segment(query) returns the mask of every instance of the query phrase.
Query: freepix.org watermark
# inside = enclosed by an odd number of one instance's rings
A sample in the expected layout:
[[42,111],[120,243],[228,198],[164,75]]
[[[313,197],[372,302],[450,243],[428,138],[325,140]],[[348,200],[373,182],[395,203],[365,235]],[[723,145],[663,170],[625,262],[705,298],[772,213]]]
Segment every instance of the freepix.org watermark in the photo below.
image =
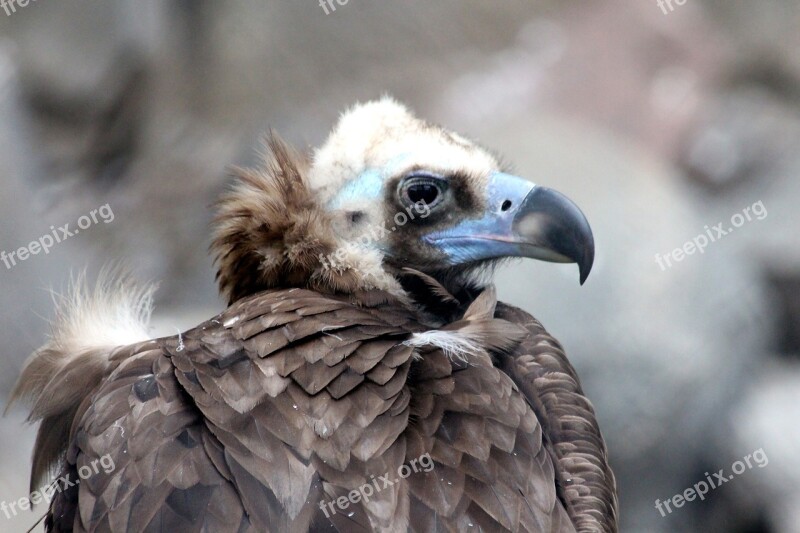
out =
[[704,500],[709,491],[717,488],[756,466],[763,468],[770,462],[762,447],[761,448],[745,456],[742,460],[735,461],[731,466],[732,475],[726,475],[723,468],[711,475],[705,471],[706,480],[699,481],[690,488],[662,502],[659,498],[655,500],[655,507],[660,513],[662,517],[672,513],[674,509],[682,507],[686,502],[690,502],[696,499]]
[[688,0],[656,0],[656,2],[661,9],[664,15],[666,15],[672,12],[676,9],[675,5],[682,6],[686,4]]
[[17,12],[16,11],[17,7],[23,8],[28,6],[31,2],[35,2],[37,0],[0,0],[0,6],[5,12],[8,17]]
[[[417,215],[422,219],[427,218],[430,214],[430,206],[426,203],[421,201],[415,203],[404,211],[400,211],[395,214],[393,218],[393,226],[387,227],[386,221],[379,226],[372,225],[358,238],[354,240],[362,246],[367,247],[371,244],[379,241],[406,224],[411,220],[415,220]],[[329,268],[335,269],[337,265],[341,265],[345,259],[347,252],[346,248],[340,247],[334,252],[326,255],[321,253],[318,258],[321,264]]]
[[666,254],[655,254],[655,261],[663,271],[673,266],[673,262],[680,262],[687,257],[698,252],[702,254],[709,245],[732,233],[738,228],[749,222],[762,220],[766,218],[768,213],[762,201],[758,201],[732,216],[730,220],[730,225],[725,229],[725,223],[721,222],[711,227],[705,225],[704,232],[687,241],[680,247]]
[[30,495],[11,502],[4,501],[0,502],[0,512],[5,515],[6,519],[10,519],[21,511],[28,511],[35,505],[45,502],[49,504],[56,492],[60,493],[64,490],[78,485],[81,481],[99,473],[101,467],[106,475],[110,473],[115,469],[114,461],[110,455],[105,455],[97,459],[95,459],[88,464],[82,466],[77,469],[78,479],[71,480],[69,474],[63,476],[55,480],[49,484],[37,490],[33,491]]
[[336,4],[343,6],[347,4],[350,0],[319,0],[319,4],[327,15],[331,13],[336,11]]
[[403,479],[408,478],[412,473],[429,472],[434,469],[434,462],[428,452],[418,458],[410,460],[409,464],[404,464],[399,467],[396,474],[398,476],[391,480],[391,472],[378,477],[372,476],[370,481],[352,490],[345,496],[340,496],[335,500],[326,502],[322,499],[318,505],[328,519],[338,511],[344,511],[352,504],[356,504],[362,501],[366,503],[375,494],[398,483]]
[[50,232],[43,235],[36,240],[32,241],[27,245],[8,252],[4,250],[0,251],[0,260],[8,270],[31,257],[40,253],[49,254],[51,248],[60,243],[100,222],[109,223],[114,220],[114,213],[108,203],[98,208],[91,210],[87,215],[83,215],[77,219],[77,227],[71,227],[70,223],[58,227],[50,226]]

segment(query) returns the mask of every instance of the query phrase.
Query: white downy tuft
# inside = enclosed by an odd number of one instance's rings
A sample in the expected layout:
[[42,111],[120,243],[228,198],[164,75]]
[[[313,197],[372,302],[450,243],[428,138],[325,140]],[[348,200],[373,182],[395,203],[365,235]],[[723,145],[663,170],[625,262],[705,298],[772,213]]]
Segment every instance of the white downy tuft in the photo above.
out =
[[453,359],[454,357],[466,363],[468,358],[485,352],[482,346],[475,340],[463,335],[456,331],[435,330],[431,330],[420,333],[416,333],[409,339],[404,342],[404,344],[417,348],[433,346],[440,348],[448,358]]

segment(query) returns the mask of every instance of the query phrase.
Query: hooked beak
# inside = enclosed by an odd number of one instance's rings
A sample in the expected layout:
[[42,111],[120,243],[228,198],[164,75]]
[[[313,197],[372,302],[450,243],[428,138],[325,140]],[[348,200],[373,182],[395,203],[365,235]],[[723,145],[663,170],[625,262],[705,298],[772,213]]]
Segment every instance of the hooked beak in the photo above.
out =
[[585,282],[591,270],[594,258],[594,239],[588,222],[578,207],[565,196],[551,189],[541,187],[521,178],[503,173],[494,173],[490,179],[486,212],[482,218],[465,220],[453,227],[432,233],[424,237],[427,242],[443,252],[451,265],[504,257],[527,257],[546,261],[578,264],[581,284]]

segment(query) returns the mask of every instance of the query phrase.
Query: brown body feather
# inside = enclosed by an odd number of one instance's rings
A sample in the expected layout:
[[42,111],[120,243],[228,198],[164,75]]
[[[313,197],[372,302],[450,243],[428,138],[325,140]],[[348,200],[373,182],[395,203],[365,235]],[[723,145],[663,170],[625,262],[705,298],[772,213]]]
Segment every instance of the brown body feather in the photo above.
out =
[[[57,495],[47,522],[51,531],[148,531],[162,528],[187,531],[303,531],[339,522],[338,531],[352,531],[352,520],[376,530],[399,531],[464,530],[470,523],[489,531],[602,531],[572,525],[581,515],[580,500],[557,488],[552,479],[575,475],[554,460],[553,440],[546,432],[556,421],[540,419],[518,383],[494,365],[490,352],[472,354],[466,361],[449,357],[437,346],[413,348],[403,341],[429,328],[388,294],[346,298],[325,296],[306,290],[274,290],[239,301],[221,315],[181,335],[129,348],[124,361],[79,409],[64,470],[75,480],[77,469],[108,454],[116,469]],[[511,349],[542,340],[541,330],[535,338],[504,321],[477,314],[451,326],[452,331],[481,326],[486,343]],[[388,474],[393,482],[368,501],[325,512],[319,506]],[[434,467],[397,482],[398,469],[429,453]],[[510,331],[516,338],[496,337]]]

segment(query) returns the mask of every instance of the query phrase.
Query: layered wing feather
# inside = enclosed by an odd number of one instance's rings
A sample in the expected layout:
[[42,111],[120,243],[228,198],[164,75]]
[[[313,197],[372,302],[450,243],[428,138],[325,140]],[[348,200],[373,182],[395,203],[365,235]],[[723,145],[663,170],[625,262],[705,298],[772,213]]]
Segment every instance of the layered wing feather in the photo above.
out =
[[133,350],[113,375],[79,409],[80,414],[67,455],[59,491],[55,494],[46,523],[48,531],[207,531],[248,530],[249,522],[240,504],[229,472],[224,467],[224,451],[175,379],[173,364],[158,343],[149,343],[145,349]]
[[413,531],[482,531],[575,532],[574,528],[558,495],[554,481],[554,464],[543,437],[543,428],[525,397],[508,375],[494,365],[492,356],[505,353],[514,348],[528,333],[511,322],[494,318],[496,303],[494,289],[488,289],[473,301],[462,319],[441,329],[472,341],[476,350],[456,358],[435,347],[423,352],[420,359],[412,364],[412,423],[407,432],[409,461],[423,453],[429,453],[436,466],[429,472],[409,477]]
[[556,466],[556,481],[559,487],[559,495],[564,501],[568,514],[579,532],[617,532],[618,506],[615,478],[608,462],[608,453],[597,423],[593,406],[583,393],[577,374],[569,362],[561,346],[530,314],[509,305],[498,304],[496,316],[524,327],[529,333],[511,354],[499,358],[499,366],[508,374],[525,396],[542,424],[548,446],[552,451]]

